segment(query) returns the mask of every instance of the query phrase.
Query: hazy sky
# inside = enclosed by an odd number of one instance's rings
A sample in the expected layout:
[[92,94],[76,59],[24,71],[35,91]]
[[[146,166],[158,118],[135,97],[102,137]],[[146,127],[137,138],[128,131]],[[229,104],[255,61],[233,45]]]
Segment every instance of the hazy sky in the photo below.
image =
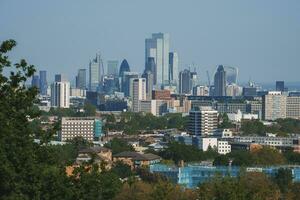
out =
[[256,82],[265,82],[277,80],[300,81],[300,0],[209,0],[205,1],[199,0],[50,0],[0,0],[0,40],[12,38],[18,42],[18,46],[11,55],[13,59],[21,57],[36,65],[38,69],[46,69],[49,73],[48,79],[53,80],[53,73],[64,73],[73,81],[78,68],[88,68],[89,61],[99,50],[102,54],[105,62],[111,59],[127,59],[132,70],[142,72],[144,65],[144,39],[154,32],[165,32],[170,33],[171,41],[171,49],[179,52],[180,65],[181,69],[193,63],[196,65],[202,81],[206,81],[206,69],[212,73],[218,64],[237,66],[240,72],[239,81],[248,81],[250,77]]

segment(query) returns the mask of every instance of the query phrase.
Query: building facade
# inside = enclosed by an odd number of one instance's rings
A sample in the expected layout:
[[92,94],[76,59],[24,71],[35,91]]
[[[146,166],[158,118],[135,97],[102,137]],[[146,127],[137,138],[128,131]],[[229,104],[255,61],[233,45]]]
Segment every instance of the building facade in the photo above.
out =
[[70,104],[70,83],[68,82],[54,82],[51,86],[51,105],[52,107],[69,108]]
[[194,107],[189,113],[189,122],[188,129],[189,127],[189,132],[194,135],[202,135],[200,136],[209,135],[213,135],[217,128],[218,124],[218,112],[210,107],[198,107],[200,108]]

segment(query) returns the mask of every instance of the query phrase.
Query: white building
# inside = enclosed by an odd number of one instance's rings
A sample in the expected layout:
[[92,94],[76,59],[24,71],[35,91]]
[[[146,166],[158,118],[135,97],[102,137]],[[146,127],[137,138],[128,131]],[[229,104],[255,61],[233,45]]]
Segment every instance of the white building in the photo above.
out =
[[149,57],[153,57],[155,61],[156,67],[155,73],[157,73],[153,76],[157,79],[153,81],[157,85],[161,85],[165,83],[168,83],[169,79],[169,34],[165,33],[153,33],[151,38],[146,39],[145,42],[145,61],[147,61]]
[[140,112],[140,101],[145,100],[146,100],[146,79],[144,78],[134,78],[136,79],[132,79],[132,107],[133,112]]
[[68,82],[54,82],[51,86],[51,105],[52,107],[69,108],[70,102],[70,83]]
[[224,155],[231,152],[231,146],[228,141],[224,141],[220,140],[218,142],[218,148],[217,146],[218,150],[219,155],[220,154],[224,154]]
[[217,138],[205,137],[199,137],[198,143],[198,147],[200,150],[207,151],[209,147],[214,148],[212,149],[217,149],[218,145],[218,140]]
[[218,111],[215,110],[210,107],[201,107],[197,108],[193,108],[189,113],[189,130],[191,134],[204,136],[205,135],[213,135],[218,125]]
[[81,137],[86,140],[90,141],[94,141],[94,137],[100,137],[102,133],[101,131],[102,127],[102,123],[98,120],[94,118],[90,117],[62,117],[61,124],[61,130],[60,137],[61,141],[64,141],[71,140],[76,137]]
[[281,92],[275,91],[271,91],[273,92],[268,92],[268,94],[264,96],[263,97],[262,111],[264,120],[275,120],[281,118],[286,118],[286,112],[287,96],[283,95]]

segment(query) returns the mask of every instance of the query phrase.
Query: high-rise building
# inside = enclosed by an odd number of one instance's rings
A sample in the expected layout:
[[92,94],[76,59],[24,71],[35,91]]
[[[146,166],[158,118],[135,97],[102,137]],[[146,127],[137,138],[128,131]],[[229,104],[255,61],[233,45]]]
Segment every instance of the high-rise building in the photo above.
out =
[[169,80],[170,84],[175,84],[175,86],[178,82],[178,78],[179,74],[178,73],[179,69],[179,65],[178,56],[177,52],[170,52],[169,55]]
[[124,74],[124,72],[130,72],[130,67],[126,59],[124,59],[121,64],[120,66],[119,73],[119,77],[121,77],[122,78]]
[[136,78],[132,80],[132,104],[133,112],[140,112],[140,101],[145,100],[146,100],[146,82],[145,78]]
[[76,77],[76,88],[78,88],[83,90],[87,89],[86,86],[86,69],[79,69],[78,71],[78,75]]
[[218,112],[210,107],[194,107],[189,113],[189,123],[188,128],[189,126],[189,132],[194,135],[199,135],[203,136],[208,135],[213,135],[217,128],[218,124]]
[[70,100],[70,84],[71,83],[63,81],[65,82],[54,82],[51,86],[51,105],[52,107],[69,108]]
[[96,54],[96,58],[91,61],[90,60],[89,67],[89,90],[92,91],[96,91],[100,89],[101,90],[102,83],[104,74],[103,62],[102,61],[100,54]]
[[270,91],[272,92],[268,92],[268,94],[263,96],[262,103],[262,111],[263,119],[266,120],[275,120],[281,118],[286,118],[286,111],[287,97],[280,92],[278,91]]
[[155,64],[156,69],[154,73],[154,83],[157,85],[161,85],[165,84],[169,82],[169,34],[165,33],[153,33],[151,38],[146,39],[145,42],[145,57],[146,67],[148,64],[148,58],[150,57],[154,58]]
[[39,89],[40,88],[40,84],[39,77],[38,75],[34,75],[32,76],[31,87],[35,87]]
[[55,82],[58,82],[67,81],[66,77],[62,74],[56,74],[55,77]]
[[38,73],[40,73],[40,78],[39,82],[40,88],[40,93],[43,95],[47,95],[47,90],[48,86],[47,79],[47,72],[44,70],[42,70]]
[[285,85],[284,81],[276,81],[276,91],[284,92],[285,90]]
[[130,83],[132,79],[139,78],[139,74],[135,72],[124,72],[123,74],[121,88],[121,92],[123,92],[126,97],[130,96]]
[[286,114],[287,112],[286,117],[289,118],[298,119],[299,121],[300,117],[300,97],[298,96],[289,96],[287,97]]
[[235,67],[225,66],[224,65],[224,69],[226,72],[226,78],[227,84],[237,84],[238,70],[239,69]]
[[193,88],[193,95],[196,96],[209,96],[209,87],[205,86],[198,85],[194,87]]
[[217,72],[215,73],[214,80],[214,96],[226,96],[226,71],[224,69],[223,65],[219,65],[217,69]]
[[186,69],[185,70],[180,72],[179,75],[179,93],[182,94],[191,94],[192,88],[192,76],[190,71]]
[[108,75],[112,76],[117,77],[119,73],[118,72],[119,61],[117,60],[111,60],[107,61],[107,75]]
[[146,92],[147,100],[151,100],[152,98],[153,82],[153,78],[154,80],[152,72],[149,70],[148,70],[144,72],[142,76],[142,78],[145,78],[146,80]]

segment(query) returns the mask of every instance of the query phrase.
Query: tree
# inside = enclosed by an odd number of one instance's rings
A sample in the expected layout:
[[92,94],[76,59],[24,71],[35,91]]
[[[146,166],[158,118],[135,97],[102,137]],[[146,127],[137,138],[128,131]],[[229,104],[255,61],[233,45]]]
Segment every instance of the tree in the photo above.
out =
[[274,179],[280,189],[282,193],[287,193],[288,189],[292,186],[292,181],[293,177],[292,175],[292,171],[289,169],[280,168],[277,173]]

